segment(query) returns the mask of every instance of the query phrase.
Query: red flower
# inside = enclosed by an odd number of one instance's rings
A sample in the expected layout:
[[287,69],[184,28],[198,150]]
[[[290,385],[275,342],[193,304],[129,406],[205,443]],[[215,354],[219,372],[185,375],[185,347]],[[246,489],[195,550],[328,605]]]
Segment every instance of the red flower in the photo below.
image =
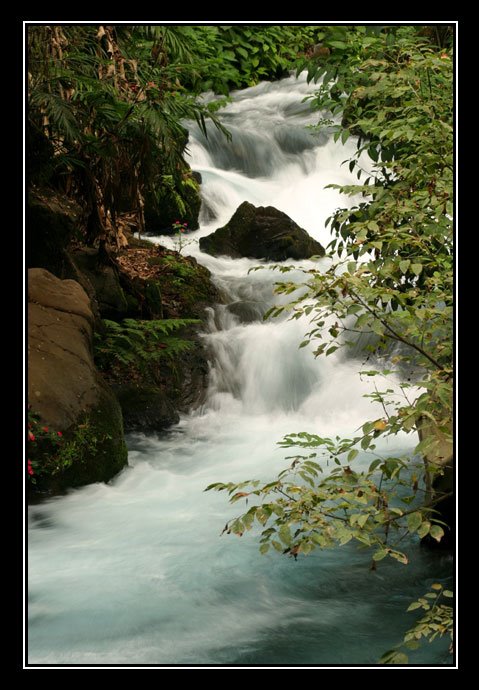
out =
[[36,440],[34,435],[30,430],[28,433],[28,440],[34,442]]
[[34,471],[32,467],[31,462],[32,461],[28,460],[27,467],[28,474],[32,476],[34,475]]
[[189,225],[187,224],[189,223],[185,222],[182,224],[186,227]]
[[42,431],[47,432],[49,431],[48,427],[42,427]]
[[61,431],[58,431],[57,434],[59,437],[62,437],[63,435]]

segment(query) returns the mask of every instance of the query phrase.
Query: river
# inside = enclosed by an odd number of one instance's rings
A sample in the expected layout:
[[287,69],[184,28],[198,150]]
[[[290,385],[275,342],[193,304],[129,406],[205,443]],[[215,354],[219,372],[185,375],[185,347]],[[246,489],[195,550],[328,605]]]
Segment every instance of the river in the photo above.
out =
[[[324,185],[352,181],[346,165],[340,165],[355,148],[355,142],[335,143],[327,133],[313,134],[305,127],[318,118],[301,99],[312,90],[302,77],[267,83],[233,94],[233,102],[220,112],[234,138],[229,144],[213,130],[207,142],[193,129],[190,142],[191,166],[202,174],[201,229],[186,238],[193,241],[182,249],[207,267],[228,303],[210,310],[204,338],[212,359],[206,403],[162,436],[129,435],[129,466],[108,484],[94,484],[29,507],[29,538],[28,659],[31,664],[100,665],[350,665],[375,664],[382,653],[397,643],[416,617],[405,609],[435,581],[451,584],[451,556],[430,553],[413,540],[405,546],[411,561],[409,566],[383,560],[375,573],[369,570],[369,556],[350,545],[292,560],[275,552],[260,556],[254,535],[219,537],[226,520],[238,513],[238,505],[229,507],[223,495],[203,490],[214,481],[239,481],[250,478],[271,479],[288,464],[276,443],[288,432],[307,431],[327,436],[353,433],[360,423],[375,417],[366,382],[358,376],[362,360],[340,352],[315,360],[309,347],[298,349],[309,322],[282,318],[263,322],[260,314],[281,299],[272,292],[279,275],[267,269],[248,273],[260,260],[215,258],[200,252],[196,240],[224,224],[242,201],[282,209],[324,245],[330,239],[324,221],[336,208],[351,203]],[[410,653],[411,663],[450,664],[446,642],[439,640]],[[408,452],[417,442],[412,436],[397,437],[387,449]],[[326,258],[317,263],[297,262],[296,266],[324,267]],[[172,247],[175,239],[154,238]],[[367,455],[354,462],[368,462]]]

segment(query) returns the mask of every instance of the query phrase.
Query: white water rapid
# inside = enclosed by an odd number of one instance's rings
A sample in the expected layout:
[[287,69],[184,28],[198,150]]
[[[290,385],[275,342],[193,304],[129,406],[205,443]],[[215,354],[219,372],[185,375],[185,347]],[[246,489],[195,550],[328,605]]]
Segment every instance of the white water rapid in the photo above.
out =
[[[308,431],[322,435],[351,434],[365,420],[374,418],[375,410],[367,397],[368,385],[357,376],[362,361],[340,353],[314,359],[310,347],[297,349],[309,327],[308,321],[279,319],[262,322],[261,313],[280,298],[273,296],[273,284],[282,276],[270,270],[247,273],[261,261],[212,258],[191,242],[182,252],[193,255],[212,272],[213,279],[234,306],[222,305],[211,311],[206,339],[211,355],[210,383],[205,406],[182,418],[179,425],[163,436],[129,436],[129,467],[108,484],[91,485],[29,507],[29,542],[28,659],[31,664],[274,665],[375,664],[382,653],[398,642],[415,617],[405,611],[410,601],[426,591],[434,578],[447,584],[450,568],[448,557],[426,552],[415,542],[407,544],[410,566],[382,561],[376,572],[369,572],[369,556],[349,544],[338,549],[314,553],[297,561],[274,552],[261,556],[254,535],[219,537],[226,520],[239,513],[238,504],[230,508],[224,495],[203,491],[211,482],[273,477],[288,464],[276,443],[288,432]],[[356,146],[351,140],[344,147],[325,134],[313,135],[304,127],[318,119],[301,100],[312,88],[302,79],[288,79],[237,92],[220,116],[234,136],[230,145],[212,129],[207,143],[193,130],[190,145],[192,167],[203,175],[201,229],[186,239],[198,239],[224,224],[242,201],[282,209],[324,245],[330,240],[324,219],[349,201],[324,185],[352,180],[346,166],[340,166]],[[447,644],[440,641],[410,653],[412,663],[448,664]],[[412,448],[416,439],[399,436],[394,443],[400,453]],[[154,239],[173,247],[174,238]],[[368,455],[354,462],[369,462]]]

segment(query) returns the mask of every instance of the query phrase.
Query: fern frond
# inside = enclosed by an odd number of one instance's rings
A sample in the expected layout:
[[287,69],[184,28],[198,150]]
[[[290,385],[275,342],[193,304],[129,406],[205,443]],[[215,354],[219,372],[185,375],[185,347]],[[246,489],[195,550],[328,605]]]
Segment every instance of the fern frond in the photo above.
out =
[[146,373],[149,366],[163,359],[167,359],[172,362],[184,353],[192,349],[195,345],[192,341],[170,335],[175,331],[200,323],[198,319],[135,320],[127,318],[120,323],[108,320],[103,321],[106,331],[106,336],[95,335],[95,356],[98,364],[102,369],[107,370],[115,363],[125,367],[135,366]]

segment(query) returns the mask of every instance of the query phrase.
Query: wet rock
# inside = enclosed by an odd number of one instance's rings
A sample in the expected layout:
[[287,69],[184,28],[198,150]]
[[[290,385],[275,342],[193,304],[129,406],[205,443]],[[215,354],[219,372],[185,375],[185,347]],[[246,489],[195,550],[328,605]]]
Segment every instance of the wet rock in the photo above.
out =
[[243,202],[238,208],[228,223],[210,235],[200,239],[200,250],[215,256],[225,255],[234,258],[246,257],[264,259],[272,261],[283,261],[289,259],[301,260],[315,256],[323,256],[325,252],[321,244],[315,240],[303,229],[298,226],[289,216],[273,207],[256,207],[248,202]]
[[28,398],[33,410],[48,425],[64,434],[65,442],[73,442],[80,436],[88,436],[94,443],[78,444],[78,452],[72,452],[72,464],[52,479],[55,487],[75,486],[97,481],[107,481],[127,463],[127,453],[124,441],[121,410],[111,391],[98,374],[94,366],[92,344],[94,319],[89,299],[83,288],[74,280],[60,280],[46,270],[38,268],[28,270]]

